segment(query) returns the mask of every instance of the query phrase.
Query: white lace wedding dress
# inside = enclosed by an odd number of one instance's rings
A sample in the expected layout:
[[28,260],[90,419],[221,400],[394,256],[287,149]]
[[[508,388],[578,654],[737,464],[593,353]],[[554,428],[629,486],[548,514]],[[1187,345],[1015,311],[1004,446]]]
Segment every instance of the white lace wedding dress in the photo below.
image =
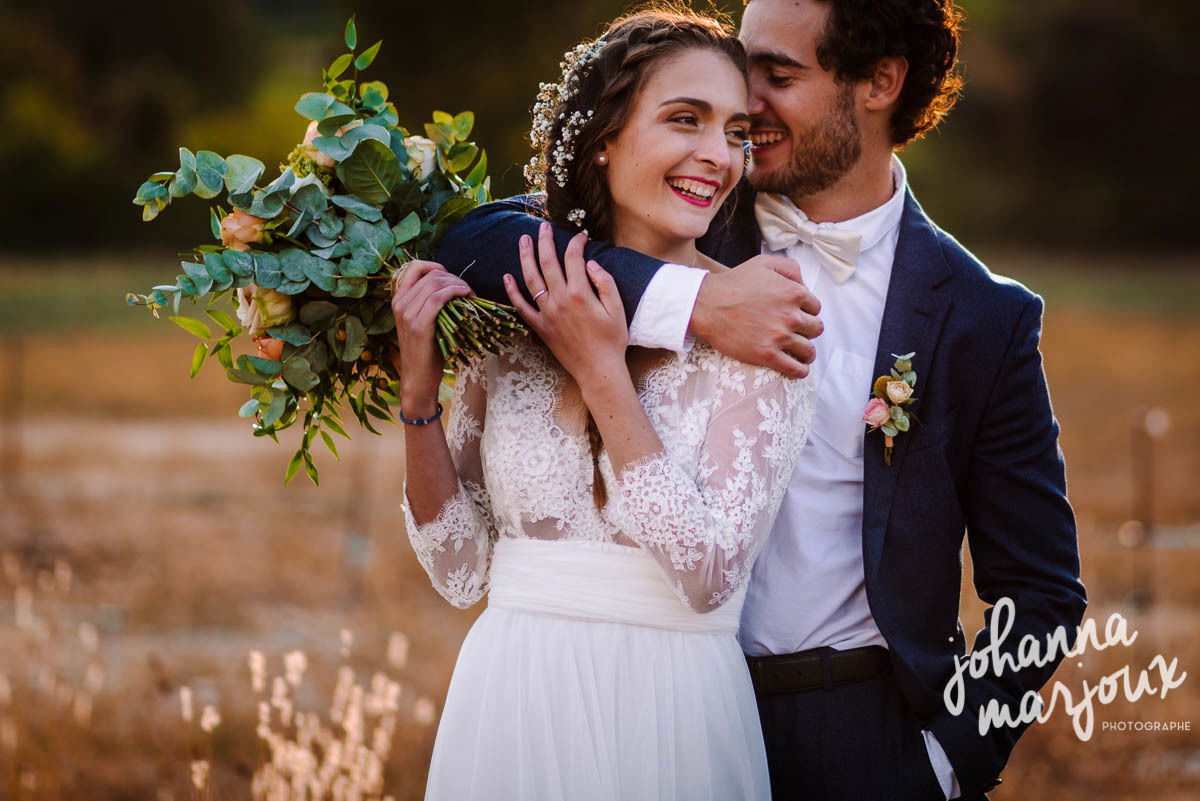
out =
[[735,635],[751,567],[772,522],[810,425],[814,405],[809,383],[737,362],[698,341],[686,357],[635,348],[629,352],[642,403],[665,448],[615,477],[606,453],[598,460],[609,500],[599,509],[592,494],[594,469],[579,388],[542,344],[527,339],[503,356],[489,356],[458,372],[447,433],[461,483],[435,520],[418,526],[404,500],[408,535],[437,591],[458,608],[490,599],[462,645],[437,734],[426,799],[508,801],[729,801],[770,798],[764,747],[749,675]]

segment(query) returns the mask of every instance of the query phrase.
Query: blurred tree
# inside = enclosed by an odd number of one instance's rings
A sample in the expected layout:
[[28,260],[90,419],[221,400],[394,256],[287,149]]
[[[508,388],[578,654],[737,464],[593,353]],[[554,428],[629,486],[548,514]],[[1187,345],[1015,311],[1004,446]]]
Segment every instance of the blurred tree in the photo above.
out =
[[[126,247],[133,243],[193,243],[205,222],[202,203],[181,204],[153,226],[143,226],[130,198],[147,173],[174,166],[177,146],[247,153],[271,163],[286,155],[304,127],[291,108],[297,96],[318,83],[320,68],[340,53],[340,25],[357,12],[362,45],[386,41],[370,73],[388,81],[403,122],[416,130],[434,108],[476,111],[479,141],[489,150],[497,195],[521,191],[529,109],[539,81],[554,80],[561,52],[625,9],[621,0],[579,0],[572,2],[417,3],[377,0],[213,0],[197,6],[135,0],[116,6],[59,0],[21,5],[0,0],[0,164],[11,179],[0,188],[0,249]],[[959,0],[969,16],[962,57],[968,82],[964,98],[940,130],[903,154],[919,197],[939,221],[971,243],[997,239],[1018,244],[1188,246],[1192,213],[1186,178],[1197,174],[1199,156],[1183,139],[1199,121],[1191,99],[1200,71],[1187,40],[1200,22],[1200,7],[1186,0],[1134,5],[1123,0],[1043,0],[1034,4],[987,0]],[[720,0],[716,5],[737,16],[741,0]]]

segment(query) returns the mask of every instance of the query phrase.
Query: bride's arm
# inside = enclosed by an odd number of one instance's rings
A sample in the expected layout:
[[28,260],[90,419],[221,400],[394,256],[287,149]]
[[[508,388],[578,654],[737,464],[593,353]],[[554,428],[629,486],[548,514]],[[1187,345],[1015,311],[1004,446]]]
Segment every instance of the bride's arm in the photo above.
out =
[[523,237],[520,248],[525,280],[536,293],[545,288],[536,309],[523,302],[510,278],[506,280],[512,302],[579,385],[601,435],[615,475],[615,511],[623,530],[658,559],[681,598],[697,611],[709,611],[723,604],[747,579],[752,560],[768,531],[812,416],[809,388],[770,370],[756,369],[713,355],[711,369],[737,365],[723,381],[704,381],[698,395],[680,398],[683,408],[707,403],[709,419],[698,476],[672,461],[640,402],[625,360],[623,311],[610,276],[593,262],[583,263],[582,236],[567,248],[565,274],[548,248],[540,248],[541,265],[536,264],[531,241]]
[[[487,578],[495,527],[483,479],[479,447],[487,395],[481,362],[475,361],[457,371],[448,424],[449,440],[439,421],[423,425],[405,424],[405,450],[406,470],[402,503],[408,535],[420,562],[439,593],[455,606],[463,609],[479,600],[487,592]],[[400,349],[401,411],[410,419],[436,417],[438,389],[442,378],[443,360],[435,345],[433,327],[436,314],[450,298],[471,294],[466,284],[432,263],[415,263],[409,266],[395,293],[392,305]]]

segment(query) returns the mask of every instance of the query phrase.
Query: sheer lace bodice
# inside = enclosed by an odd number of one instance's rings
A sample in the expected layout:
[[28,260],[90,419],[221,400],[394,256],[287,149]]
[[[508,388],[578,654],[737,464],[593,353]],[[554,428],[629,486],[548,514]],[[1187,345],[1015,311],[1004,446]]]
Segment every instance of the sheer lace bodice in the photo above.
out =
[[458,491],[446,500],[437,518],[418,526],[405,496],[403,503],[408,533],[416,553],[436,588],[453,606],[468,607],[486,594],[493,543],[500,537],[611,542],[640,546],[654,556],[671,587],[684,603],[701,613],[723,604],[748,580],[753,560],[766,536],[810,427],[814,403],[809,383],[732,360],[699,340],[685,357],[631,348],[631,361],[650,364],[641,374],[638,396],[663,444],[663,452],[642,459],[616,475],[605,452],[598,462],[609,500],[599,509],[593,497],[594,470],[586,426],[588,414],[577,385],[540,342],[526,338],[502,355],[475,360],[457,373],[446,434],[459,477]]

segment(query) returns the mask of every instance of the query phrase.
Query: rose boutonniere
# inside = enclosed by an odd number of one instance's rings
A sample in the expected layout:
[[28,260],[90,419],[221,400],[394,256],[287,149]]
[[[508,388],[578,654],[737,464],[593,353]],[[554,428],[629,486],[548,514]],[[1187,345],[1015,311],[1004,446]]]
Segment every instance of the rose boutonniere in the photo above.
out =
[[911,360],[916,353],[910,353],[902,356],[892,354],[896,360],[890,374],[881,376],[875,380],[870,398],[863,412],[862,421],[870,426],[870,431],[881,430],[885,438],[884,463],[890,466],[895,437],[900,433],[909,431],[912,422],[918,419],[909,407],[917,400],[912,394],[918,377],[912,369]]

